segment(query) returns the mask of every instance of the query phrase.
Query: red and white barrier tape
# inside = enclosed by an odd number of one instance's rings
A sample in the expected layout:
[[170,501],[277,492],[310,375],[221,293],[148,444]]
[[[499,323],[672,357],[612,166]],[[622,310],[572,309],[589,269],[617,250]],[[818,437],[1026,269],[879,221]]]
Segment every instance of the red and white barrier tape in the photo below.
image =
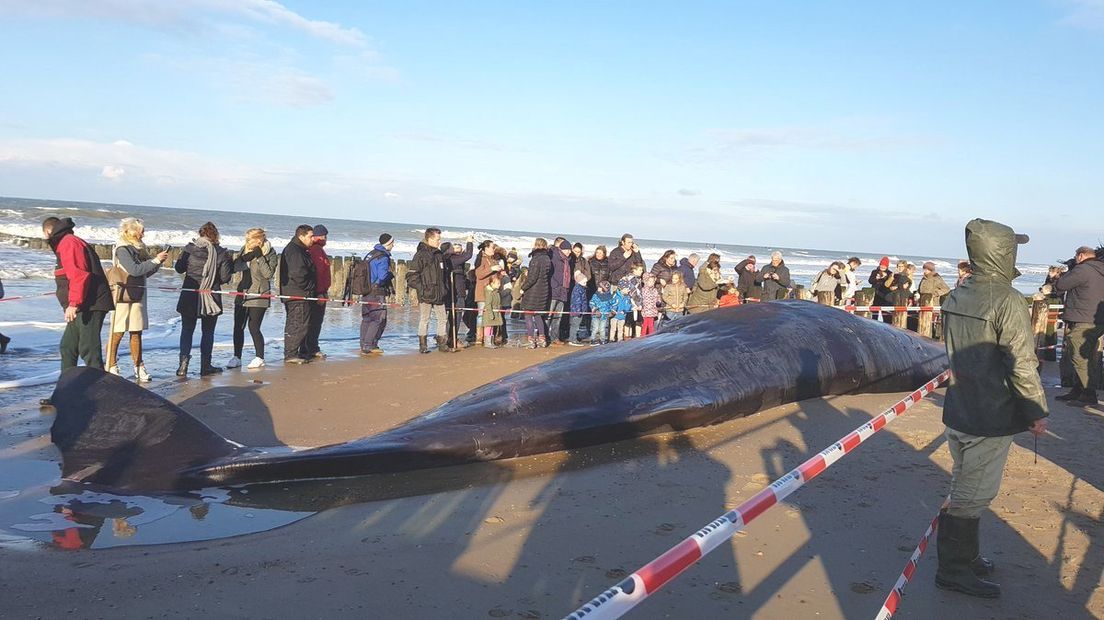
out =
[[889,313],[918,311],[941,312],[940,306],[843,306],[842,309],[851,312],[880,312]]
[[929,525],[907,563],[905,567],[877,615],[875,620],[889,620],[896,612],[906,587],[915,573],[920,559],[930,543],[931,538],[938,528],[938,513]]
[[951,372],[947,370],[835,443],[808,460],[735,509],[724,514],[691,536],[650,562],[621,582],[605,591],[566,617],[570,620],[619,618],[728,539],[768,509],[783,500],[917,403],[950,378]]
[[0,298],[0,302],[5,302],[12,301],[29,299],[46,296],[53,296],[56,294],[53,292],[46,292],[30,295],[16,296]]

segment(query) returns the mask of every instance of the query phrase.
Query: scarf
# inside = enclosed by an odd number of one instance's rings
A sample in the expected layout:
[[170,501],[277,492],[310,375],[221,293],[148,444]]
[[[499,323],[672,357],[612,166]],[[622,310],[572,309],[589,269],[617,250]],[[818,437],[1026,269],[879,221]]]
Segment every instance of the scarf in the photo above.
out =
[[[206,249],[207,255],[203,270],[199,288],[205,290],[214,290],[216,285],[217,267],[217,261],[218,255],[216,247],[210,240],[204,237],[198,237],[195,242],[196,247]],[[206,292],[197,293],[198,315],[203,316],[216,316],[222,313],[222,309],[212,293]]]

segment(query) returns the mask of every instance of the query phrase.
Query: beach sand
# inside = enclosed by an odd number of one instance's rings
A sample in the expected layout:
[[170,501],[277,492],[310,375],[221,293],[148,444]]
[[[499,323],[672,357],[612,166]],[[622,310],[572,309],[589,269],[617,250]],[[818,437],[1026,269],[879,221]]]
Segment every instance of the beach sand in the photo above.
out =
[[[280,529],[221,540],[74,552],[53,550],[0,550],[0,615],[6,618],[191,617],[364,617],[557,618],[563,616],[895,402],[901,393],[812,399],[709,428],[539,457],[394,476],[380,484],[396,496],[332,508]],[[631,615],[641,618],[742,617],[873,618],[948,490],[950,458],[942,436],[938,393],[910,411],[643,603]],[[1104,616],[1104,530],[1099,526],[1104,506],[1104,409],[1090,414],[1052,401],[1052,436],[1041,439],[1036,465],[1029,434],[1016,437],[1000,496],[982,522],[983,549],[996,563],[1004,597],[990,602],[935,589],[935,549],[925,555],[900,607],[899,618],[1075,618]],[[233,371],[213,381],[168,382],[157,388],[227,437],[248,445],[311,446],[357,438],[385,429],[499,376],[576,349],[470,351],[453,355],[396,355],[250,373]],[[51,415],[0,418],[0,448],[43,459],[58,458],[47,437]],[[305,502],[364,499],[337,482],[301,499]]]

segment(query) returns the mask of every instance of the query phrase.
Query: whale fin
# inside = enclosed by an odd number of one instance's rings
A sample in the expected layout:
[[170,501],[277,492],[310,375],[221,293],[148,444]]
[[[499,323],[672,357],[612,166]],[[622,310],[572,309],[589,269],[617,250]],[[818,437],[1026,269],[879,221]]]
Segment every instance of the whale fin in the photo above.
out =
[[238,452],[241,447],[228,441],[176,405],[148,390],[122,378],[93,368],[80,367],[66,370],[57,382],[52,398],[57,414],[51,429],[51,439],[63,454],[62,474],[65,479],[108,486],[118,489],[170,490],[178,487],[180,472]]

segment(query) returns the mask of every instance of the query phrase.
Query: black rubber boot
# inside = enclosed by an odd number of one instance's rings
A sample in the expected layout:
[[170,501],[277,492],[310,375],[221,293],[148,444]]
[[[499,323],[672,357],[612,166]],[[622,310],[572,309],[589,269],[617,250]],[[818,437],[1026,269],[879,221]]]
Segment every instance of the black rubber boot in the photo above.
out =
[[419,336],[419,352],[425,354],[430,352],[428,345],[428,336]]
[[211,362],[210,357],[203,357],[201,360],[201,367],[200,376],[207,376],[222,373],[224,368],[215,366]]
[[1055,397],[1056,400],[1063,401],[1071,401],[1079,399],[1082,391],[1080,387],[1074,387],[1069,393],[1061,395]]
[[436,342],[437,348],[439,352],[447,353],[453,351],[448,345],[446,337],[442,336],[436,336]]
[[970,564],[971,571],[978,577],[983,577],[991,575],[995,570],[995,565],[991,560],[980,555],[978,555]]
[[1091,389],[1085,389],[1087,390],[1082,390],[1078,398],[1067,402],[1067,405],[1077,406],[1081,407],[1086,406],[1095,406],[1099,403],[1095,390]]
[[179,359],[179,364],[178,368],[176,372],[176,376],[181,377],[185,377],[187,374],[190,360],[190,356],[186,355],[181,355]]
[[940,512],[937,538],[938,568],[934,581],[939,588],[961,592],[968,595],[984,598],[998,598],[1001,592],[999,585],[979,578],[972,569],[973,560],[979,557],[978,518],[965,518],[953,516],[946,512]]

